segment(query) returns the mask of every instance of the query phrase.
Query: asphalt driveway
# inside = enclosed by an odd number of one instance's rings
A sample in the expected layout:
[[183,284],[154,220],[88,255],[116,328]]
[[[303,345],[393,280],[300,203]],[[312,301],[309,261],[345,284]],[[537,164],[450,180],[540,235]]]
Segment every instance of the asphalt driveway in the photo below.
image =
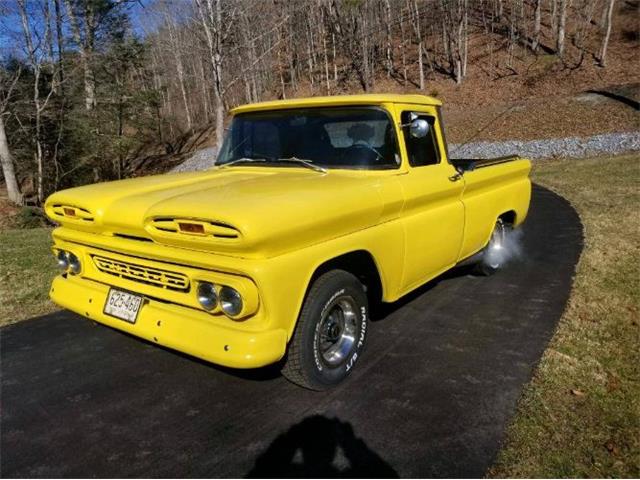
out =
[[405,299],[377,312],[378,319],[371,325],[367,351],[347,383],[327,393],[308,392],[285,381],[274,367],[246,373],[222,369],[153,345],[63,311],[0,329],[1,385],[0,473],[2,477],[259,476],[368,476],[481,477],[493,461],[524,384],[529,380],[565,307],[582,244],[582,227],[575,211],[564,199],[546,190],[535,187],[531,213],[524,229],[521,256],[506,270],[490,278],[475,277],[462,270],[438,279]]

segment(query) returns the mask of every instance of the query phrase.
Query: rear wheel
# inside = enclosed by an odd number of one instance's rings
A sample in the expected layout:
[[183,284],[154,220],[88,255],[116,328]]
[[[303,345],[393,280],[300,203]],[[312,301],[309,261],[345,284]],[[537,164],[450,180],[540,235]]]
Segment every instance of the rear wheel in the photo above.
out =
[[282,371],[283,375],[292,382],[313,390],[323,390],[339,383],[349,374],[362,353],[365,341],[368,318],[368,307],[367,298],[362,284],[354,275],[342,270],[332,270],[319,277],[313,284],[304,302]]
[[488,244],[483,253],[482,258],[476,266],[477,273],[488,276],[503,268],[507,259],[506,242],[507,235],[510,228],[502,219],[498,219],[496,223]]

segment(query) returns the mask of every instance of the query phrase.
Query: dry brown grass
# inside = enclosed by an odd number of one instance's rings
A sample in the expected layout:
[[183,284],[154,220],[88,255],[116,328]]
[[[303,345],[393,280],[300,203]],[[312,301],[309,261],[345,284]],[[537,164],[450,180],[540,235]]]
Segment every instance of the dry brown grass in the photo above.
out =
[[491,105],[475,108],[444,105],[448,142],[453,143],[472,141],[530,140],[546,138],[583,137],[599,134],[635,131],[640,128],[640,124],[637,110],[619,101],[595,94],[581,94],[562,97],[558,96],[524,100],[505,105],[501,104]]
[[565,161],[545,161],[535,163],[533,179],[566,197],[578,211],[585,226],[585,248],[579,264],[571,298],[552,341],[542,359],[532,382],[526,387],[516,415],[508,431],[507,441],[490,475],[497,477],[640,477],[640,305],[640,155],[629,155],[620,157]]

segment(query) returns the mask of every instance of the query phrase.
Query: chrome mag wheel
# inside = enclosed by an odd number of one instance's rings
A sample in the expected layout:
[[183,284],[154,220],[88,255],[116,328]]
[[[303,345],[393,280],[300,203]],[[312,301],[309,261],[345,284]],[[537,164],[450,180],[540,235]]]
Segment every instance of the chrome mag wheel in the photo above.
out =
[[350,297],[344,296],[336,299],[326,309],[320,321],[319,329],[319,333],[317,337],[317,346],[324,362],[331,367],[335,367],[344,362],[351,352],[355,344],[357,332],[358,312],[354,300]]
[[505,250],[506,228],[502,220],[498,220],[496,224],[487,248],[484,260],[484,263],[493,270],[498,270],[503,264],[505,256]]

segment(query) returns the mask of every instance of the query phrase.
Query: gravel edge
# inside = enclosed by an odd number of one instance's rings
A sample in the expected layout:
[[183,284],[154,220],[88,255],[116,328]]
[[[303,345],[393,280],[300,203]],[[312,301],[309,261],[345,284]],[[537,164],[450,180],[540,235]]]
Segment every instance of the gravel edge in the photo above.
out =
[[576,158],[592,156],[599,154],[615,154],[640,150],[640,132],[624,132],[622,133],[602,134],[589,137],[572,137],[557,139],[546,139],[523,141],[516,140],[495,142],[479,142],[463,145],[455,144],[449,145],[449,153],[454,158],[486,158],[516,155],[530,159],[551,158]]

